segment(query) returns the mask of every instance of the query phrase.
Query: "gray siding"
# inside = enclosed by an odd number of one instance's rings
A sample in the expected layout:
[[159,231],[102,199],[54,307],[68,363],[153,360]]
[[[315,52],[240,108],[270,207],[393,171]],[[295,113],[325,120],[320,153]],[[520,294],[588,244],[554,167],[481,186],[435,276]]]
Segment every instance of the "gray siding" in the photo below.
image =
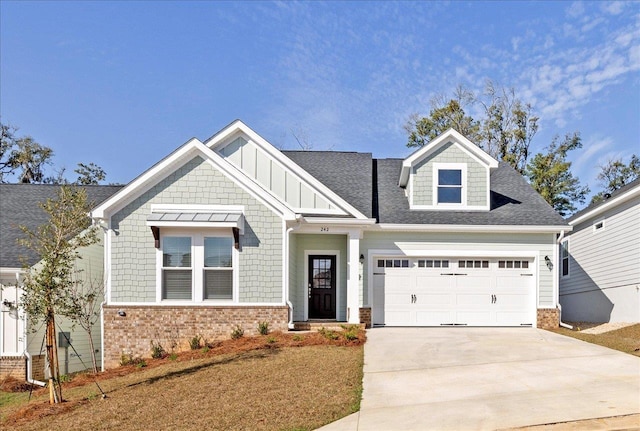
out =
[[456,146],[451,143],[442,146],[427,158],[415,166],[413,170],[413,205],[433,205],[433,163],[465,163],[467,166],[467,180],[466,184],[467,196],[467,205],[472,206],[486,206],[488,198],[487,187],[487,171],[485,167]]
[[347,282],[347,254],[346,235],[300,234],[293,234],[296,238],[297,248],[296,255],[294,256],[295,264],[295,273],[294,282],[291,283],[290,290],[295,293],[294,309],[294,320],[299,321],[304,321],[304,309],[307,298],[307,288],[305,284],[305,251],[310,250],[338,250],[340,253],[340,261],[338,262],[339,276],[339,308],[337,311],[337,319],[340,321],[346,321]]
[[[88,335],[80,326],[67,319],[60,316],[56,316],[57,333],[62,332],[69,332],[72,346],[65,351],[65,348],[59,348],[58,353],[61,373],[65,374],[84,370],[92,367],[91,352]],[[103,286],[104,274],[103,270],[104,250],[102,239],[98,243],[78,250],[80,258],[75,260],[75,268],[80,271],[77,278],[84,284],[95,283]],[[42,322],[32,328],[36,331],[27,333],[27,345],[26,350],[33,355],[45,354],[42,342],[45,335],[45,329]],[[92,328],[92,337],[96,354],[97,366],[101,367],[101,325],[99,316]],[[96,310],[99,314],[101,300],[97,300]]]
[[[365,232],[361,245],[361,251],[366,256],[370,250],[388,250],[405,252],[409,250],[439,250],[456,252],[468,250],[470,255],[482,256],[482,252],[526,252],[533,251],[538,263],[537,274],[538,284],[537,289],[538,295],[537,302],[540,307],[555,307],[553,283],[553,272],[546,267],[544,256],[553,257],[555,246],[554,236],[550,234],[505,234],[493,233],[489,234],[477,233],[428,233],[406,232]],[[367,265],[371,262],[365,261],[364,276],[364,288],[368,289],[368,270]]]
[[146,219],[150,213],[150,204],[198,204],[245,205],[245,232],[241,239],[242,247],[239,260],[239,302],[251,302],[282,303],[282,223],[280,218],[200,157],[196,157],[172,173],[113,216],[111,220],[115,233],[112,237],[111,302],[156,302],[156,268],[154,240],[150,230],[146,225]]
[[[640,197],[629,201],[600,215],[575,226],[573,231],[569,234],[569,276],[560,278],[560,299],[563,306],[563,315],[565,320],[600,321],[638,321],[640,313],[640,295],[638,291],[640,287]],[[604,219],[604,229],[594,232],[593,223]]]

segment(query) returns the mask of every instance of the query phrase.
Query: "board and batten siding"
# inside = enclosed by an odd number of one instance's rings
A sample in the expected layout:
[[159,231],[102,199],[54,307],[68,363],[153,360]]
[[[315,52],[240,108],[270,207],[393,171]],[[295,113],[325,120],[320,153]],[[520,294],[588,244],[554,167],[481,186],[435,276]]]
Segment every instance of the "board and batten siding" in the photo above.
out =
[[[483,253],[502,252],[530,253],[535,256],[537,263],[537,306],[541,308],[552,308],[556,306],[556,302],[554,298],[553,271],[547,267],[544,257],[548,256],[552,259],[554,255],[555,243],[555,238],[554,234],[476,233],[430,233],[408,232],[366,232],[360,244],[361,250],[366,257],[370,250],[387,250],[400,252],[417,251],[441,250],[445,252],[462,253],[469,257],[482,257]],[[364,290],[368,291],[369,281],[369,269],[365,266],[364,271]],[[370,306],[368,292],[364,297],[364,306]],[[365,259],[365,265],[373,264]]]
[[[563,308],[563,319],[574,321],[610,322],[640,321],[640,196],[574,226],[574,230],[568,235],[569,247],[569,277],[560,277],[560,301]],[[594,230],[593,224],[604,220],[604,227],[599,230]]]
[[241,246],[238,267],[233,269],[239,272],[239,303],[282,303],[282,255],[283,239],[281,218],[200,157],[196,157],[173,172],[111,217],[111,225],[114,232],[111,237],[111,303],[125,302],[156,303],[156,251],[152,234],[146,223],[152,204],[213,205],[241,205],[245,207],[245,232],[240,238]]
[[295,256],[292,256],[296,262],[294,282],[290,284],[290,291],[296,291],[295,296],[291,298],[294,306],[294,320],[299,321],[305,321],[304,315],[305,303],[308,298],[307,292],[305,268],[307,268],[305,252],[310,250],[319,251],[337,250],[340,254],[337,267],[339,285],[337,307],[337,321],[346,321],[347,285],[347,243],[345,235],[319,234],[294,234],[297,252]]
[[266,189],[270,191],[293,208],[318,209],[336,209],[333,205],[310,188],[293,173],[285,169],[269,155],[258,147],[255,143],[248,141],[242,137],[238,137],[230,143],[221,148],[218,153]]
[[427,158],[416,165],[413,169],[412,175],[413,179],[412,192],[414,205],[433,205],[433,163],[464,163],[467,167],[467,179],[464,185],[467,195],[467,206],[487,206],[488,194],[486,189],[487,181],[487,168],[458,147],[452,143],[446,143]]

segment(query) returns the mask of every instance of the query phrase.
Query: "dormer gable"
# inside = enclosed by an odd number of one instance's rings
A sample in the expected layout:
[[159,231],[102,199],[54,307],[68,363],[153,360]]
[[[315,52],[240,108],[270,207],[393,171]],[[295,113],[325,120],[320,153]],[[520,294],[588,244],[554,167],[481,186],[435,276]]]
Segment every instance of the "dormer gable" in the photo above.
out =
[[488,211],[490,207],[490,171],[498,167],[498,161],[454,129],[449,129],[405,159],[403,163],[398,186],[405,188],[411,210]]

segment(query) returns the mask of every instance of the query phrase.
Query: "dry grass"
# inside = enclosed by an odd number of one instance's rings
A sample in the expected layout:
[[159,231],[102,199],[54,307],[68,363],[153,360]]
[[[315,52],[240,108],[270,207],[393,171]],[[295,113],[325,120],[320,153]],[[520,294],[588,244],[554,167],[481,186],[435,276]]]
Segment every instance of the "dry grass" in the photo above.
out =
[[288,334],[273,334],[264,337],[248,338],[222,343],[216,347],[225,353],[199,350],[178,355],[177,359],[149,360],[146,368],[124,367],[100,376],[100,385],[107,394],[107,399],[100,399],[98,388],[85,377],[77,378],[64,388],[65,403],[51,407],[47,403],[46,391],[40,390],[36,398],[25,406],[24,402],[14,402],[2,407],[0,428],[26,430],[60,429],[71,430],[134,430],[163,429],[170,430],[193,429],[228,430],[297,430],[314,429],[358,410],[362,387],[363,346],[364,332],[360,332],[360,339],[350,343],[343,339],[329,341],[318,334],[305,334],[303,341]]
[[575,338],[595,344],[601,345],[613,349],[634,355],[640,356],[640,324],[636,324],[606,332],[597,334],[581,332],[576,325],[573,331],[565,328],[560,328],[552,331],[557,333]]

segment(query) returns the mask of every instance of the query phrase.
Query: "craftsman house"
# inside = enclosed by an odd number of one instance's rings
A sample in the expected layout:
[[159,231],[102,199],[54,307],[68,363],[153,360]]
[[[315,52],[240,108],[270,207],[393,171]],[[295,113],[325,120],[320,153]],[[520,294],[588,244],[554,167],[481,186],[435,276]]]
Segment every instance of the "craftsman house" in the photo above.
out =
[[151,341],[180,346],[198,333],[206,338],[227,337],[236,326],[255,334],[258,322],[268,321],[270,328],[283,330],[317,320],[401,326],[524,326],[555,327],[558,323],[557,238],[571,227],[508,165],[497,161],[453,129],[446,132],[405,159],[374,159],[370,153],[279,151],[242,122],[235,121],[206,141],[191,139],[94,209],[91,217],[105,229],[106,302],[103,308],[104,366],[116,366],[122,355],[149,356]]

